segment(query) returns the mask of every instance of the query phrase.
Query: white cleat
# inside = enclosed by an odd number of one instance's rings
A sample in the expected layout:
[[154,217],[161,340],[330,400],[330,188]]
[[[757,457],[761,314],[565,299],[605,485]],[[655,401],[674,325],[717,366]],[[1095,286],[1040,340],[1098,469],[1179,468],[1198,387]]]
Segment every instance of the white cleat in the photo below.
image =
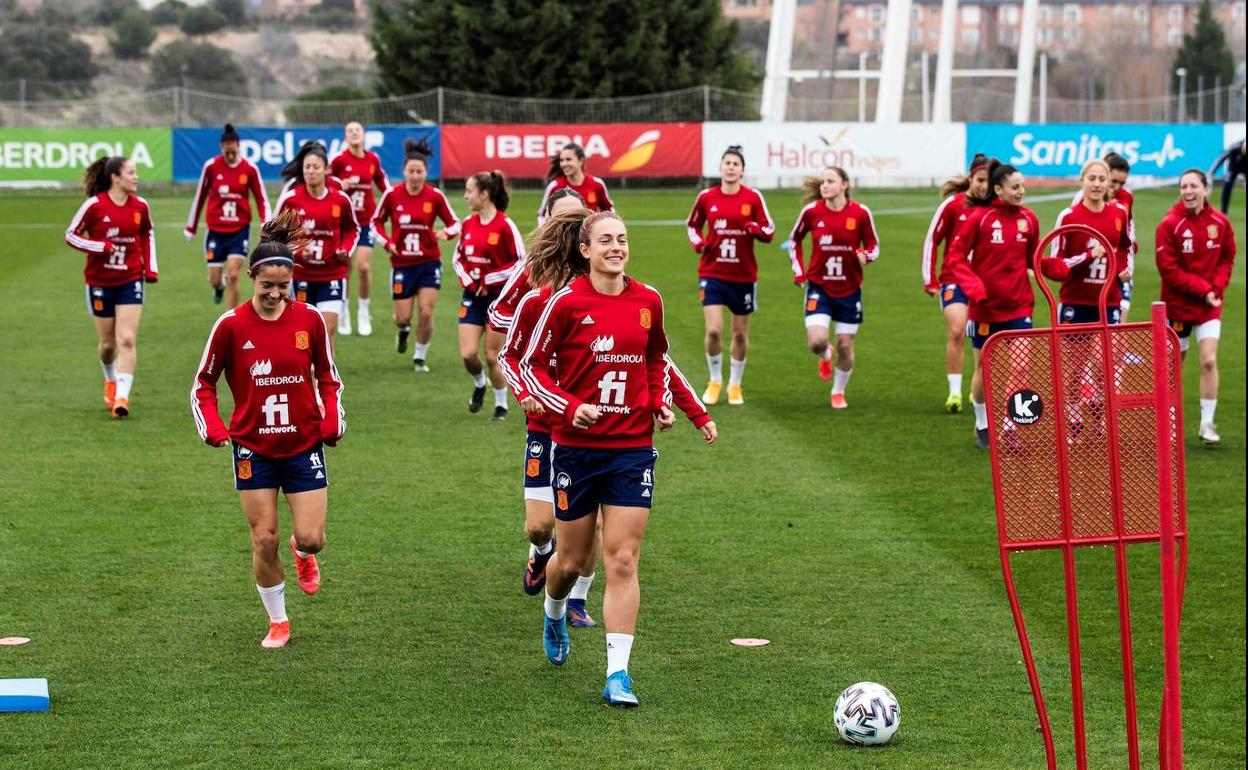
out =
[[352,335],[352,326],[348,308],[343,313],[339,315],[337,330],[337,335]]
[[1215,445],[1220,443],[1220,436],[1217,432],[1216,427],[1213,423],[1201,423],[1198,433],[1198,437],[1207,445]]
[[358,335],[365,337],[373,335],[372,334],[371,318],[364,312],[360,310],[357,317],[357,323]]

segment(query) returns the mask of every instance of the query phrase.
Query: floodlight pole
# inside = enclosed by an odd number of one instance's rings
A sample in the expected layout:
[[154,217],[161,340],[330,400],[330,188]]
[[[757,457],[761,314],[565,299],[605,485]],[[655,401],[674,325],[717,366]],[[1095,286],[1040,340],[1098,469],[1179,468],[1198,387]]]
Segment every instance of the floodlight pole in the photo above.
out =
[[951,108],[951,91],[953,73],[956,26],[956,18],[958,11],[958,0],[942,0],[941,10],[938,55],[936,67],[936,78],[932,122],[944,123],[952,121]]
[[796,0],[774,0],[772,9],[766,58],[766,69],[760,108],[760,115],[763,122],[783,122],[786,117],[789,78],[792,56],[792,45],[795,27],[795,16]]
[[1030,122],[1032,88],[1037,46],[1037,37],[1039,0],[1024,0],[1021,23],[1014,104],[1013,123],[1017,125]]
[[901,121],[903,96],[905,87],[906,64],[912,0],[888,0],[885,25],[885,36],[881,67],[881,73],[877,96],[875,122],[880,123],[896,123]]

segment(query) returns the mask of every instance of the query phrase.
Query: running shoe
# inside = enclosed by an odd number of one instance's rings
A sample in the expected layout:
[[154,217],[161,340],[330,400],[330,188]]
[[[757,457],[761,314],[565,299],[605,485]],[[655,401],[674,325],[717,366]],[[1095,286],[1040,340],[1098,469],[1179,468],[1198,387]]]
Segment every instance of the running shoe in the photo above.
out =
[[214,289],[213,294],[213,300],[214,304],[221,304],[223,300],[224,292],[225,291],[224,286],[219,286]]
[[1212,423],[1201,423],[1198,433],[1198,437],[1207,445],[1216,445],[1220,443],[1220,436],[1217,431],[1216,426]]
[[500,406],[496,406],[491,417],[492,421],[505,421],[508,411],[507,407]]
[[584,599],[569,599],[567,605],[567,614],[569,622],[572,627],[593,627],[597,625],[595,620],[589,614],[586,608]]
[[468,407],[469,413],[477,413],[482,409],[486,389],[485,385],[480,387],[474,387],[469,403]]
[[371,317],[360,308],[357,317],[357,328],[359,336],[367,337],[372,335]]
[[425,361],[425,359],[420,359],[414,358],[412,361],[414,371],[417,373],[428,373],[430,370]]
[[833,372],[833,365],[831,360],[826,358],[820,357],[818,364],[818,370],[819,376],[822,381],[827,382],[831,380]]
[[744,403],[742,388],[739,384],[728,384],[728,405],[743,405]]
[[116,381],[110,380],[106,380],[104,383],[104,392],[103,396],[107,408],[111,413],[116,395]]
[[844,393],[830,393],[830,407],[835,410],[846,409],[848,405]]
[[289,642],[291,637],[290,622],[289,620],[280,622],[271,622],[267,634],[264,638],[261,643],[262,648],[269,649],[274,649],[286,646]]
[[626,671],[618,671],[607,678],[602,697],[608,705],[629,708],[639,707],[639,701],[634,693],[631,680]]
[[296,542],[293,534],[290,539],[290,545],[294,558],[299,585],[305,594],[314,595],[319,591],[320,577],[319,565],[315,556],[311,555],[305,558],[299,556],[296,547]]
[[990,446],[988,430],[987,428],[980,429],[976,428],[975,432],[976,436],[976,444],[979,449],[988,449]]
[[410,334],[410,330],[405,330],[401,329],[397,331],[396,338],[396,353],[401,354],[407,352],[408,340]]
[[946,411],[951,414],[956,414],[961,412],[963,403],[961,394],[950,394],[947,398],[945,404]]
[[535,547],[530,546],[530,556],[522,577],[522,589],[527,595],[534,596],[539,594],[544,587],[546,579],[546,565],[555,552],[555,543],[552,537],[551,550],[544,555],[538,554]]
[[561,666],[565,663],[570,649],[570,640],[567,628],[566,616],[562,617],[557,620],[549,618],[543,609],[544,626],[543,641],[546,657],[554,665]]
[[707,405],[713,405],[718,403],[722,388],[722,381],[709,381],[702,395],[702,401]]
[[112,403],[111,411],[114,416],[118,418],[125,418],[129,416],[130,410],[127,398],[115,397]]

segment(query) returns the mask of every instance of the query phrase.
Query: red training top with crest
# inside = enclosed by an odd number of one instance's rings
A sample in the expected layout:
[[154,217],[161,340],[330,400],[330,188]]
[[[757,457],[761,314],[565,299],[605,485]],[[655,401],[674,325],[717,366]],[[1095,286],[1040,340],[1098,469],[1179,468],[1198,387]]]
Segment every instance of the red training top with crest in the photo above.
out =
[[600,177],[585,175],[581,184],[577,185],[571,183],[566,176],[561,174],[549,182],[544,191],[538,210],[538,225],[543,224],[546,218],[546,206],[551,195],[557,190],[563,188],[571,188],[579,194],[584,202],[585,207],[593,211],[605,211],[614,209],[614,204],[610,198],[604,181]]
[[358,226],[349,200],[344,192],[326,187],[321,197],[313,197],[304,184],[298,184],[291,188],[278,203],[278,213],[290,209],[296,210],[301,218],[305,232],[311,239],[295,256],[295,278],[299,280],[324,282],[347,278],[350,264],[336,255],[351,255],[358,239]]
[[68,245],[87,254],[84,276],[86,284],[101,286],[117,286],[136,281],[156,282],[158,275],[154,231],[147,202],[137,195],[128,195],[126,201],[119,206],[106,191],[83,201],[66,231],[65,239]]
[[1219,299],[1223,298],[1232,274],[1237,249],[1233,229],[1228,218],[1208,203],[1196,214],[1190,213],[1180,200],[1165,216],[1155,231],[1156,262],[1161,278],[1161,298],[1166,303],[1167,317],[1173,321],[1201,324],[1221,317],[1222,308],[1210,306],[1204,297],[1211,292]]
[[366,224],[372,220],[375,208],[374,185],[378,191],[385,191],[390,186],[379,157],[373,151],[365,150],[361,156],[356,156],[349,149],[345,149],[330,161],[330,173],[342,182],[344,189],[350,200],[358,222]]
[[[1139,246],[1136,236],[1134,217],[1134,195],[1128,188],[1122,187],[1109,200],[1120,205],[1127,213],[1127,229],[1131,244],[1130,254],[1133,258],[1138,251]],[[1072,206],[1081,202],[1083,198],[1082,189],[1074,195],[1071,204]]]
[[688,235],[691,243],[700,256],[698,277],[736,282],[753,283],[757,281],[757,264],[754,252],[754,240],[769,244],[774,236],[775,228],[761,193],[743,185],[734,194],[725,194],[719,185],[703,190],[697,197],[687,221]]
[[989,206],[973,208],[967,220],[959,230],[946,254],[957,283],[970,300],[969,317],[976,322],[997,323],[1032,315],[1034,297],[1028,273],[1031,257],[1039,241],[1038,220],[1033,211],[1023,206],[1014,206],[997,199]]
[[[847,297],[859,290],[863,281],[863,266],[858,254],[863,253],[868,263],[879,257],[879,245],[871,212],[866,206],[849,199],[840,211],[832,209],[822,200],[816,200],[805,206],[800,213],[790,235],[790,257],[796,281],[806,280],[818,286],[831,297]],[[812,253],[809,265],[804,267],[802,241],[809,232],[812,239]]]
[[1117,272],[1109,275],[1108,256],[1093,258],[1091,252],[1099,240],[1080,233],[1060,236],[1053,241],[1049,255],[1041,259],[1041,268],[1045,277],[1062,282],[1060,301],[1067,305],[1098,306],[1102,287],[1109,282],[1107,305],[1113,308],[1121,303],[1122,296],[1117,273],[1133,268],[1131,253],[1132,244],[1128,228],[1128,212],[1114,201],[1107,203],[1099,212],[1091,210],[1082,200],[1064,209],[1058,216],[1055,227],[1072,224],[1086,225],[1102,235],[1099,244],[1104,248],[1112,244],[1117,256]]
[[240,156],[235,165],[230,166],[220,154],[204,163],[184,232],[192,236],[196,233],[201,212],[207,207],[206,224],[210,231],[233,233],[249,226],[252,220],[250,197],[256,200],[258,222],[262,223],[268,219],[269,204],[264,186],[258,170],[253,164]]
[[[334,364],[325,322],[320,313],[304,303],[288,300],[280,316],[272,320],[261,318],[250,301],[224,313],[212,327],[192,388],[191,409],[200,438],[215,446],[227,439],[270,458],[287,458],[308,450],[320,440],[333,445],[347,430],[341,399],[342,385]],[[227,429],[218,412],[217,381],[224,372],[233,397],[234,409]]]
[[[925,290],[936,291],[941,285],[954,283],[954,278],[949,266],[948,247],[960,227],[973,209],[967,205],[966,192],[958,192],[944,199],[936,210],[925,236],[921,264],[921,274]],[[945,258],[938,272],[936,267],[939,249],[943,243],[945,250]]]
[[[390,262],[393,268],[402,268],[440,260],[441,256],[436,235],[435,221],[441,219],[449,235],[457,235],[460,230],[460,222],[443,191],[426,183],[417,194],[409,193],[405,181],[388,188],[378,203],[371,225],[378,244],[389,251],[393,243],[396,252],[390,252]],[[387,235],[387,225],[391,229]]]
[[[663,325],[663,304],[656,289],[628,278],[620,295],[605,295],[595,290],[588,276],[579,276],[564,288],[554,291],[533,328],[518,367],[521,383],[545,409],[561,417],[553,429],[552,440],[561,445],[595,448],[638,448],[652,445],[654,418],[660,409],[674,403],[673,387],[691,389],[683,377],[673,377]],[[586,402],[596,407],[601,418],[587,430],[579,430],[571,424],[577,408]],[[697,428],[706,424],[711,418],[696,396],[684,412]]]
[[463,221],[460,238],[453,255],[452,264],[462,287],[474,293],[484,288],[489,292],[496,292],[509,278],[525,255],[524,243],[519,229],[511,219],[499,210],[489,223],[483,223],[479,215],[474,213]]

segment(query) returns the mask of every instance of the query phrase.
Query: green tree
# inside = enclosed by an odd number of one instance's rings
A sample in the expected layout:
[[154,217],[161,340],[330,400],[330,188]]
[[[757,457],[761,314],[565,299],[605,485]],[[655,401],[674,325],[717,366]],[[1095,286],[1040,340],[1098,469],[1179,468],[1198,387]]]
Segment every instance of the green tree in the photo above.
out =
[[222,29],[227,25],[227,18],[212,6],[198,6],[190,8],[183,14],[179,27],[187,36],[207,35]]
[[374,19],[370,37],[380,72],[379,90],[394,95],[442,86],[504,95],[577,98],[639,95],[704,85],[751,91],[761,80],[754,64],[736,51],[737,24],[723,18],[719,0],[691,0],[685,3],[670,3],[665,0],[600,0],[590,3],[555,0],[496,0],[467,7],[453,0],[373,0]]
[[211,0],[211,7],[220,13],[227,21],[229,25],[237,27],[245,23],[247,12],[244,0]]
[[152,23],[161,26],[178,26],[183,16],[189,7],[183,0],[164,0],[152,8],[150,15]]
[[86,17],[97,25],[108,26],[113,25],[118,21],[128,12],[141,10],[137,0],[97,0],[96,5],[87,10]]
[[112,51],[119,59],[136,59],[144,57],[156,36],[156,31],[147,13],[140,10],[126,12],[112,27],[112,35],[109,41]]
[[[1184,36],[1183,44],[1176,54],[1173,67],[1173,92],[1178,93],[1178,69],[1186,69],[1186,86],[1189,93],[1196,91],[1202,81],[1206,89],[1213,88],[1219,80],[1222,86],[1230,86],[1234,81],[1235,64],[1233,56],[1227,44],[1224,30],[1214,17],[1211,0],[1201,0],[1197,10],[1197,18],[1192,33]],[[1196,117],[1197,100],[1190,96],[1187,108],[1189,116]]]
[[183,86],[195,90],[246,97],[248,91],[246,75],[229,51],[208,43],[175,42],[162,47],[153,57],[151,67],[151,87],[155,89]]
[[30,98],[86,95],[92,91],[90,81],[98,72],[88,45],[76,39],[65,27],[28,22],[7,24],[0,33],[0,81],[27,80]]

